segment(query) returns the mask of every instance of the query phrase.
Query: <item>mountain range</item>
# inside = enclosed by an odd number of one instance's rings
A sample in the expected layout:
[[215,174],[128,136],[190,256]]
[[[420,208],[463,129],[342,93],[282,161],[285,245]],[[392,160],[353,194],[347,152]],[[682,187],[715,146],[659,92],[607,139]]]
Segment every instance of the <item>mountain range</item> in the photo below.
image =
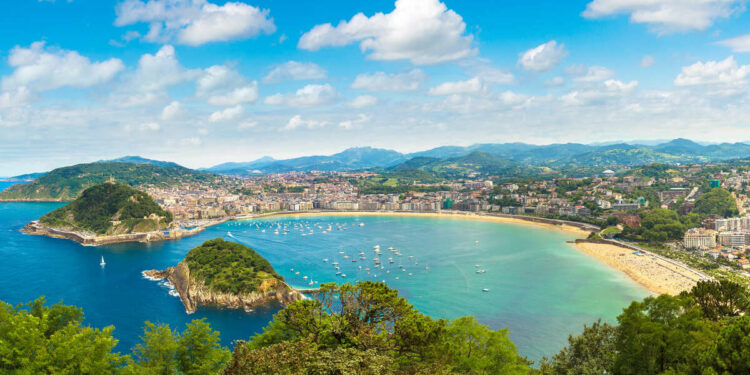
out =
[[[469,146],[443,146],[424,151],[405,154],[393,150],[365,147],[348,149],[342,152],[327,156],[311,156],[282,160],[265,157],[254,161],[225,163],[203,170],[218,174],[244,176],[258,174],[316,170],[323,171],[335,171],[379,168],[398,169],[423,167],[436,161],[464,157],[475,153],[491,155],[513,164],[532,166],[577,167],[590,167],[620,165],[629,166],[653,163],[676,163],[709,162],[750,157],[750,144],[740,142],[703,145],[687,139],[675,139],[670,141],[651,145],[620,143],[601,145],[589,145],[577,143],[538,145],[519,143],[487,144],[477,144]],[[497,164],[498,160],[493,160],[491,164]],[[487,161],[486,155],[482,158]]]

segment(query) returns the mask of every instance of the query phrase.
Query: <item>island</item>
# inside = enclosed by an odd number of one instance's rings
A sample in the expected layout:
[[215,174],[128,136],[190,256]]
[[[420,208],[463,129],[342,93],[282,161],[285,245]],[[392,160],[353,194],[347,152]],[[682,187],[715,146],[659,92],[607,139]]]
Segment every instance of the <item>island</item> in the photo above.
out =
[[156,270],[143,271],[144,276],[154,280],[167,279],[173,284],[188,313],[194,313],[199,305],[207,305],[231,308],[243,308],[246,312],[257,306],[276,301],[285,305],[304,298],[301,292],[289,286],[273,268],[269,262],[250,248],[241,244],[217,238],[205,242],[201,245],[190,250],[183,261],[162,271]]
[[69,204],[59,208],[26,225],[22,230],[26,233],[74,240],[85,245],[94,245],[123,242],[147,242],[171,239],[177,239],[200,232],[204,228],[184,229],[176,225],[170,212],[163,209],[147,194],[129,186],[112,182],[107,182],[85,189],[79,197]]

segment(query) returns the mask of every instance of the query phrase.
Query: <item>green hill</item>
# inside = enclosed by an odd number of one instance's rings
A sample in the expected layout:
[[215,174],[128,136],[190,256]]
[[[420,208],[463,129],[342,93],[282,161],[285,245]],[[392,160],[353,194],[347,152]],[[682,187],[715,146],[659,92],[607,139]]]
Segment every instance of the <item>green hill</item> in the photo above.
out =
[[118,162],[96,162],[98,163],[81,164],[56,169],[27,184],[15,185],[0,193],[0,200],[43,200],[66,201],[75,199],[84,190],[92,186],[106,182],[112,178],[119,183],[135,186],[147,185],[166,186],[198,181],[205,182],[211,182],[218,177],[208,173],[200,172],[178,166],[162,166],[147,164],[138,164]]
[[190,270],[191,276],[202,282],[211,290],[236,294],[246,294],[259,290],[262,282],[267,279],[284,279],[273,268],[268,261],[258,254],[252,249],[238,243],[225,241],[220,238],[204,242],[203,244],[190,250],[185,259]]
[[57,209],[43,216],[40,220],[42,224],[52,227],[88,231],[100,234],[119,234],[143,232],[148,232],[165,228],[172,222],[172,214],[164,210],[145,193],[134,189],[129,186],[120,184],[105,183],[88,188],[82,192],[81,196],[66,206]]

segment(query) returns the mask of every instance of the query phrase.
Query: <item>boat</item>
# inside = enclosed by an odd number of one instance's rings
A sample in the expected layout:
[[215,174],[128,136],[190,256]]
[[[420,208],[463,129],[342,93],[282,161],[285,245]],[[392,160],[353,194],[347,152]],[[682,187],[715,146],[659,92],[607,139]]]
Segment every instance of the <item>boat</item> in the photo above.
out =
[[323,261],[324,262],[328,262],[328,258],[324,258]]
[[308,278],[308,276],[303,276],[303,279],[307,280]]
[[103,256],[101,257],[100,266],[104,267],[105,265],[106,267],[106,263],[103,257]]
[[485,270],[477,270],[476,273],[478,274],[482,274],[486,272]]
[[341,274],[341,277],[345,278],[346,276],[346,274]]
[[489,292],[489,289],[487,288],[482,289],[483,292]]
[[295,272],[295,275],[299,275],[300,274],[299,270],[298,272]]
[[359,223],[360,228],[361,227],[365,226],[365,224],[363,223]]

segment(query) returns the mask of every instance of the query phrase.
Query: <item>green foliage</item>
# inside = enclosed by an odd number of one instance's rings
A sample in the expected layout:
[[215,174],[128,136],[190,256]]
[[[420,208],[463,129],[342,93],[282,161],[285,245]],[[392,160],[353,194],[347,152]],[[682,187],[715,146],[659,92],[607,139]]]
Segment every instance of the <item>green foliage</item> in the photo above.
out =
[[470,317],[460,318],[454,321],[434,320],[418,312],[394,290],[381,283],[367,281],[352,285],[323,284],[316,299],[298,301],[279,312],[261,334],[254,337],[251,341],[238,343],[225,374],[346,374],[350,373],[373,374],[461,373],[474,374],[506,374],[529,373],[529,362],[519,356],[506,330],[493,331]]
[[212,331],[205,319],[193,320],[181,334],[174,332],[165,324],[156,325],[149,322],[145,323],[142,342],[133,349],[133,355],[136,361],[128,360],[128,366],[122,371],[126,374],[193,375],[204,375],[215,374],[222,369],[224,364],[231,356],[230,351],[220,345],[218,332]]
[[612,372],[616,355],[615,344],[617,328],[600,320],[589,326],[584,326],[583,332],[577,336],[570,335],[568,339],[568,345],[559,353],[553,356],[551,360],[543,359],[540,368],[543,374],[566,375],[596,375]]
[[118,341],[112,337],[113,326],[101,330],[82,326],[83,314],[80,308],[58,304],[51,306],[44,306],[44,299],[41,298],[25,305],[12,306],[0,301],[0,373],[9,374],[95,374],[112,373],[116,368],[124,363],[125,358],[112,351]]
[[690,291],[677,296],[662,295],[657,297],[649,297],[640,302],[634,302],[617,318],[619,325],[615,327],[598,323],[585,328],[581,335],[569,338],[569,345],[551,359],[542,361],[541,370],[544,374],[610,374],[750,374],[750,319],[746,315],[750,310],[747,305],[748,291],[740,285],[729,281],[714,282],[705,281],[700,283]]
[[0,301],[0,374],[67,374],[71,375],[88,374],[96,375],[103,374],[143,375],[158,374],[202,375],[217,374],[231,356],[230,351],[219,344],[219,333],[212,330],[205,320],[193,320],[181,334],[171,331],[168,325],[155,325],[146,321],[142,342],[133,348],[133,358],[112,351],[117,343],[112,334],[114,327],[110,326],[100,330],[82,325],[83,313],[79,307],[58,304],[47,306],[43,297],[27,304],[15,306]]
[[706,215],[710,214],[714,214],[725,217],[736,216],[738,213],[736,200],[735,199],[728,190],[717,187],[702,195],[695,200],[695,207],[693,212]]
[[638,241],[646,241],[656,243],[661,243],[672,240],[677,240],[682,238],[687,227],[683,224],[675,211],[667,209],[656,208],[642,213],[641,227],[632,227],[626,226],[622,232],[621,237]]
[[[172,221],[172,214],[164,210],[145,193],[134,189],[127,185],[106,183],[87,188],[81,196],[69,204],[45,215],[40,219],[41,223],[57,227],[70,227],[94,232],[100,234],[106,233],[112,226],[111,221],[116,220],[124,222],[129,228],[129,232],[140,226],[153,230],[164,227]],[[152,214],[162,217],[158,223],[142,223],[146,221],[154,221],[146,218]]]
[[185,259],[192,275],[214,290],[236,294],[243,294],[257,291],[263,279],[274,278],[284,280],[281,276],[275,272],[269,262],[253,250],[239,243],[225,241],[220,238],[204,242],[203,244],[190,250]]
[[80,164],[53,170],[34,181],[26,184],[15,185],[0,193],[0,200],[73,200],[83,191],[92,186],[103,183],[113,177],[117,182],[133,186],[146,185],[165,186],[193,182],[209,183],[216,179],[215,175],[191,170],[180,166],[159,166],[147,164],[137,164],[117,162],[103,162],[99,163]]

